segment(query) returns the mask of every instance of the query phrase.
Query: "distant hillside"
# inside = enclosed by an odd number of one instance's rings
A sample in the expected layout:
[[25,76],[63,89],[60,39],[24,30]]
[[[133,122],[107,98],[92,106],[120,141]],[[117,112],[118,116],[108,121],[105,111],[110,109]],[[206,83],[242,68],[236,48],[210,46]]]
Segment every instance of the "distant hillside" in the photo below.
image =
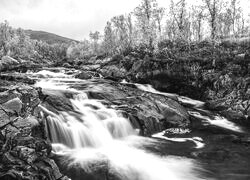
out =
[[49,43],[47,44],[62,43],[79,42],[78,41],[68,38],[64,37],[51,33],[43,31],[26,30],[24,31],[29,35],[31,39],[39,40]]

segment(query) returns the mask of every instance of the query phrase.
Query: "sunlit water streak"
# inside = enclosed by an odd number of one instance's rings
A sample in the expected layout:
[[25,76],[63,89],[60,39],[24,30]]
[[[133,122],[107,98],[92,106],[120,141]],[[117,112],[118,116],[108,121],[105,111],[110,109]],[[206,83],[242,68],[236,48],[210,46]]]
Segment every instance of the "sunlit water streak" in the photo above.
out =
[[152,85],[148,84],[131,83],[129,83],[125,80],[124,80],[120,83],[125,84],[134,84],[138,89],[155,94],[157,94],[172,98],[177,98],[179,102],[183,103],[184,104],[189,104],[196,107],[202,107],[205,103],[201,101],[192,99],[184,96],[180,96],[176,94],[172,93],[167,93],[158,91],[155,89],[154,89]]
[[197,118],[205,120],[206,122],[212,125],[220,127],[225,129],[229,129],[229,130],[238,132],[243,133],[244,131],[241,127],[230,121],[226,119],[226,118],[219,115],[216,115],[211,117],[204,115],[201,114],[201,113],[194,111],[189,111],[189,114]]
[[[95,169],[95,164],[98,168],[99,163],[106,164],[110,173],[123,180],[164,180],[168,179],[173,180],[193,180],[204,179],[198,174],[201,170],[200,165],[194,160],[183,157],[166,156],[162,157],[146,151],[141,148],[145,145],[157,144],[150,138],[140,137],[136,135],[136,130],[133,129],[129,120],[123,117],[120,113],[113,109],[108,108],[96,100],[88,99],[87,94],[74,89],[70,88],[65,84],[54,83],[53,81],[44,81],[36,83],[36,86],[49,89],[53,89],[59,91],[64,91],[66,90],[74,92],[74,97],[70,100],[74,109],[72,112],[62,112],[54,113],[45,107],[40,106],[47,114],[47,126],[53,145],[53,152],[64,156],[65,165],[70,168],[75,167],[83,169],[87,173],[94,173]],[[56,78],[55,73],[53,78]]]
[[152,137],[163,139],[170,141],[179,142],[185,142],[190,141],[192,142],[197,146],[194,148],[198,149],[203,148],[205,145],[205,143],[203,143],[203,139],[199,137],[187,138],[171,138],[164,136],[165,132],[166,131],[161,131],[163,132],[157,133],[152,135]]
[[63,72],[54,72],[46,70],[42,70],[40,71],[35,73],[29,72],[27,73],[33,76],[44,78],[69,78],[73,76],[71,75],[69,75],[65,74],[64,70]]

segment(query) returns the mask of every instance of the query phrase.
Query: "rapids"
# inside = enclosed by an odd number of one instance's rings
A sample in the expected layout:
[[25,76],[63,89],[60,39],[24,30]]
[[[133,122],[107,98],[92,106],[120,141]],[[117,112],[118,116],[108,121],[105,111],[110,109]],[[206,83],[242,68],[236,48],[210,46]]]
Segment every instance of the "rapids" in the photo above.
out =
[[245,129],[221,116],[220,115],[206,110],[203,102],[174,94],[159,92],[150,85],[145,85],[123,81],[120,83],[125,85],[130,84],[143,91],[169,97],[175,99],[183,105],[188,107],[188,112],[191,117],[195,118],[198,124],[198,128],[191,130],[184,130],[183,133],[172,134],[165,130],[152,135],[151,137],[143,137],[138,135],[138,129],[134,129],[129,119],[123,116],[121,112],[116,110],[111,106],[107,107],[100,99],[90,99],[87,93],[81,90],[76,89],[71,85],[84,86],[88,86],[89,80],[85,80],[75,79],[73,74],[67,75],[66,71],[52,72],[48,70],[44,70],[36,73],[29,72],[29,75],[37,80],[36,86],[48,91],[59,94],[66,91],[73,95],[69,100],[74,110],[70,111],[59,111],[56,113],[42,105],[39,106],[44,112],[43,117],[46,112],[46,129],[52,143],[53,151],[56,160],[64,173],[75,180],[81,179],[94,180],[168,180],[220,179],[227,176],[218,176],[211,173],[217,168],[225,167],[220,163],[214,164],[214,168],[210,166],[210,161],[199,159],[199,152],[206,152],[206,148],[210,149],[218,143],[218,139],[209,139],[215,135],[210,133],[210,129],[215,132],[225,132],[231,134],[239,134],[245,133]]
[[[51,140],[54,153],[63,156],[61,161],[63,165],[70,169],[75,167],[80,168],[87,174],[94,174],[100,163],[109,168],[108,172],[117,179],[126,180],[166,180],[164,179],[179,180],[183,179],[190,180],[203,179],[199,173],[201,170],[199,163],[194,160],[183,157],[171,156],[160,156],[141,148],[145,145],[157,145],[157,140],[149,138],[137,136],[137,131],[133,129],[129,120],[125,118],[115,110],[107,107],[97,100],[89,99],[86,93],[71,88],[66,84],[70,76],[63,76],[61,72],[57,74],[49,72],[46,76],[47,71],[36,72],[33,76],[37,75],[51,78],[48,80],[42,80],[37,82],[36,86],[49,90],[63,91],[67,90],[75,93],[74,97],[70,100],[76,113],[68,112],[62,112],[56,114],[42,106],[39,106],[48,113],[46,124],[47,130]],[[73,177],[76,179],[80,179],[84,177]],[[61,81],[57,80],[62,77]]]

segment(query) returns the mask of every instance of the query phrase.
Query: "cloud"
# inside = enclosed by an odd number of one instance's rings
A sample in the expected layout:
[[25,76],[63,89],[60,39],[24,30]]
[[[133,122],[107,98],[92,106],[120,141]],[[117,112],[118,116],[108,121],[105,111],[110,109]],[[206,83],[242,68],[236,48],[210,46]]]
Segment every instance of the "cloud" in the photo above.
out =
[[17,27],[21,27],[27,29],[43,30],[55,33],[69,37],[77,39],[82,39],[88,36],[89,32],[97,30],[102,31],[107,21],[113,16],[125,13],[131,12],[135,6],[139,4],[140,0],[75,0],[0,0],[0,21],[8,20],[12,26]]
[[[64,36],[80,40],[87,37],[90,31],[103,31],[107,21],[111,19],[113,16],[131,12],[140,2],[142,0],[0,0],[0,22],[3,22],[4,20],[8,20],[12,26],[27,29],[42,30],[58,34]],[[157,0],[161,6],[168,7],[170,2],[167,0]],[[248,13],[249,10],[249,0],[241,0]],[[190,0],[187,2],[193,2],[198,0]]]

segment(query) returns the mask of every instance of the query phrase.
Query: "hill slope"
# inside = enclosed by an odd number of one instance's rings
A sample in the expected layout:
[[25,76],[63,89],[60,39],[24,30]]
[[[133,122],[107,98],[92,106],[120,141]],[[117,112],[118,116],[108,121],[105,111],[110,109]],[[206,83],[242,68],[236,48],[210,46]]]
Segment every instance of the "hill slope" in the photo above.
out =
[[78,41],[68,38],[64,37],[51,33],[43,31],[26,30],[24,31],[29,35],[31,39],[39,40],[49,43],[47,44],[62,43],[79,42]]

